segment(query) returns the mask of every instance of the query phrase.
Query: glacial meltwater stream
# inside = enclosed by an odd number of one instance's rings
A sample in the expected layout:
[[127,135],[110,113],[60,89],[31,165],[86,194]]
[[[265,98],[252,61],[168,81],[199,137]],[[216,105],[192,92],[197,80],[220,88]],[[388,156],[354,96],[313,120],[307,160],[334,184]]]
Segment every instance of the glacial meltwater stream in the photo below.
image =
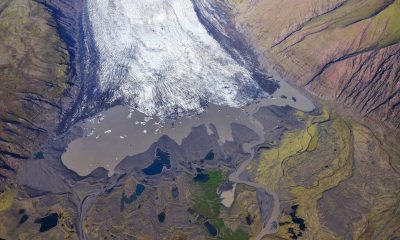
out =
[[[240,165],[238,169],[229,176],[230,181],[249,185],[259,189],[264,189],[269,195],[273,196],[273,208],[272,213],[257,239],[261,239],[265,234],[273,233],[277,229],[272,227],[273,223],[277,221],[279,216],[279,199],[276,193],[267,187],[257,183],[241,180],[240,176],[254,156],[256,146],[263,143],[265,134],[262,124],[253,117],[259,108],[272,105],[281,106],[289,105],[302,111],[311,111],[314,107],[311,101],[305,97],[299,92],[284,82],[280,82],[281,86],[279,90],[269,98],[260,99],[241,108],[211,105],[203,112],[194,116],[182,117],[175,121],[162,121],[155,116],[147,116],[127,106],[117,106],[102,112],[91,119],[78,123],[84,130],[84,137],[77,139],[70,143],[67,150],[62,156],[62,160],[65,166],[83,176],[88,174],[98,167],[102,167],[108,170],[110,176],[114,173],[114,169],[121,160],[127,156],[132,156],[144,152],[163,135],[167,135],[179,144],[190,132],[192,128],[203,124],[207,126],[214,125],[218,133],[220,144],[228,140],[232,140],[232,131],[230,127],[232,123],[239,123],[251,129],[260,136],[258,140],[243,145],[244,151],[249,153],[250,157]],[[283,94],[286,98],[280,98]]]
[[[231,125],[236,123],[247,127],[259,135],[257,140],[244,144],[243,149],[251,155],[228,177],[231,182],[249,185],[267,192],[273,199],[273,207],[271,215],[267,220],[263,218],[264,226],[257,239],[276,230],[273,226],[279,216],[279,199],[275,192],[260,184],[243,180],[239,177],[254,156],[255,148],[266,140],[263,126],[254,116],[262,106],[289,106],[304,111],[311,111],[314,107],[311,101],[284,81],[279,82],[280,88],[270,96],[261,85],[260,79],[256,79],[255,63],[243,64],[226,51],[199,20],[194,9],[193,2],[189,0],[143,0],[139,1],[125,0],[87,0],[88,25],[91,31],[98,57],[95,69],[100,92],[112,92],[113,100],[123,99],[126,105],[113,107],[77,124],[83,129],[84,136],[71,142],[62,157],[64,165],[84,177],[97,168],[102,167],[108,170],[109,176],[113,175],[116,167],[125,157],[139,154],[144,152],[164,134],[179,144],[189,135],[193,127],[205,125],[211,134],[216,130],[220,144],[233,140]],[[145,169],[150,173],[159,173],[165,165]],[[180,117],[173,121],[165,119],[173,113]]]

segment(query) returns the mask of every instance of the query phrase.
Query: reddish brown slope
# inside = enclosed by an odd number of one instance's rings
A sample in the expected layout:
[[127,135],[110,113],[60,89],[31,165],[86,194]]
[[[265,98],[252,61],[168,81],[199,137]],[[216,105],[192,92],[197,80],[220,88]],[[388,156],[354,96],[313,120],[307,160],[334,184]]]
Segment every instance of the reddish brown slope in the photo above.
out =
[[247,1],[237,0],[229,1],[236,24],[237,29],[244,34],[259,56],[260,62],[268,69],[274,69],[284,77],[294,82],[300,86],[304,86],[312,93],[322,98],[336,101],[351,110],[355,110],[363,116],[368,116],[378,120],[383,121],[396,128],[400,128],[400,67],[399,63],[400,53],[400,0],[330,0],[284,1],[275,0],[261,1]]

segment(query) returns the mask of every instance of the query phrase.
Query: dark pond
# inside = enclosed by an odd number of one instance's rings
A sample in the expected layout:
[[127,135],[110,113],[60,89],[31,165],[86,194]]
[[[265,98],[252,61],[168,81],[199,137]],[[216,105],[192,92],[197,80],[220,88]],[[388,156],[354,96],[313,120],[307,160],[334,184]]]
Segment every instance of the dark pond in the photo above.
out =
[[29,216],[27,214],[23,214],[20,219],[19,224],[23,224],[24,223],[28,220]]
[[198,174],[194,177],[193,178],[194,181],[197,182],[207,182],[209,179],[209,175],[205,173],[200,173]]
[[299,205],[296,204],[296,205],[291,206],[290,212],[289,213],[291,217],[291,222],[287,221],[283,222],[280,222],[279,225],[282,226],[288,224],[293,224],[293,223],[298,225],[298,230],[297,228],[289,227],[288,229],[288,233],[291,239],[295,240],[302,236],[303,236],[303,232],[306,228],[305,222],[304,219],[300,218],[301,217],[296,216]]
[[204,159],[207,160],[213,160],[215,156],[214,152],[212,151],[214,150],[212,150],[208,152]]
[[299,225],[299,229],[303,231],[304,231],[306,227],[304,219],[300,218],[301,217],[296,216],[297,210],[299,206],[300,205],[293,205],[291,208],[290,217],[291,215],[292,221],[292,222]]
[[145,190],[145,186],[142,184],[137,184],[136,187],[135,194],[138,196],[140,196],[143,192]]
[[34,159],[44,159],[44,153],[40,151],[34,154]]
[[187,211],[189,214],[194,215],[196,213],[194,209],[190,208],[188,208]]
[[161,223],[163,223],[165,221],[166,215],[165,211],[164,211],[160,213],[159,213],[157,217],[158,217],[158,221]]
[[146,175],[156,175],[161,173],[164,167],[167,167],[168,170],[171,166],[170,161],[170,156],[168,152],[165,152],[160,149],[157,148],[156,153],[156,157],[151,165],[147,167],[142,170]]
[[249,226],[250,225],[254,222],[254,219],[249,213],[246,217],[246,222]]
[[35,220],[35,223],[41,224],[39,231],[40,232],[45,232],[58,225],[58,219],[59,215],[57,213],[53,213],[45,217],[41,218]]
[[125,204],[130,204],[137,200],[143,192],[145,190],[145,186],[142,184],[137,184],[136,187],[135,192],[130,195],[131,196],[126,196],[126,194],[124,193],[122,194],[121,201],[121,206],[120,211],[123,211]]
[[172,195],[174,199],[177,199],[179,196],[179,190],[177,186],[173,186],[171,190]]
[[297,239],[298,237],[298,236],[295,231],[294,228],[288,228],[288,233],[290,234],[290,238],[293,239]]
[[204,225],[211,236],[215,237],[216,235],[217,237],[217,232],[218,234],[216,227],[207,221],[204,224]]

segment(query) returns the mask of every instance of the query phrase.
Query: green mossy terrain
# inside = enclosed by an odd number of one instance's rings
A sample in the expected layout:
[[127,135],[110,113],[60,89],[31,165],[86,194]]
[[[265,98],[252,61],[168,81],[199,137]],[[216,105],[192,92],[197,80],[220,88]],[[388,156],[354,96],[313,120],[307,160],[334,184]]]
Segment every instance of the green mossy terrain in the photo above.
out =
[[222,184],[226,177],[220,170],[212,170],[207,173],[209,177],[209,180],[205,182],[197,182],[193,185],[196,189],[193,194],[195,203],[193,208],[197,213],[206,217],[210,219],[216,219],[219,217],[221,205],[220,201],[221,201],[217,193],[218,187]]
[[194,182],[194,190],[192,194],[194,199],[195,204],[192,206],[196,213],[203,216],[211,222],[218,230],[218,234],[217,239],[226,240],[244,240],[249,239],[249,234],[240,228],[235,231],[232,230],[225,225],[224,219],[220,217],[222,205],[217,191],[220,185],[224,182],[227,177],[223,171],[219,170],[210,170],[205,173],[209,175],[209,180],[205,182]]

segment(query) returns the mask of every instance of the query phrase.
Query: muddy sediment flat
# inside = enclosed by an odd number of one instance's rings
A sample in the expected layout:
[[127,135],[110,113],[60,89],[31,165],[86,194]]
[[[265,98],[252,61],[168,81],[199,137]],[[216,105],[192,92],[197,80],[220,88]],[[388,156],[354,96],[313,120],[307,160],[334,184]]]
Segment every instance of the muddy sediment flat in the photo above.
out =
[[230,190],[224,191],[220,193],[221,202],[224,206],[228,208],[231,207],[234,201],[234,196],[236,188],[236,184],[233,184],[232,188]]
[[[84,130],[84,137],[77,139],[70,143],[66,151],[62,156],[62,160],[65,166],[82,176],[89,175],[95,168],[102,167],[109,171],[109,175],[112,175],[115,167],[124,157],[136,155],[145,151],[163,135],[167,135],[179,144],[190,132],[192,128],[203,124],[207,126],[211,135],[212,131],[210,124],[214,126],[217,131],[220,142],[233,141],[232,136],[231,123],[236,123],[244,125],[258,133],[262,130],[260,124],[255,123],[248,117],[257,111],[259,107],[272,105],[279,106],[289,105],[302,111],[311,111],[314,107],[311,101],[309,100],[296,90],[284,82],[280,82],[281,88],[269,98],[256,100],[252,103],[241,108],[236,108],[224,106],[209,105],[205,112],[195,115],[181,118],[177,120],[167,120],[161,121],[158,117],[147,116],[140,112],[128,106],[116,106],[100,113],[94,117],[77,124]],[[282,98],[283,94],[287,98]]]
[[[75,140],[69,144],[67,150],[62,156],[62,160],[65,166],[82,176],[88,175],[99,166],[109,170],[109,176],[113,175],[115,167],[127,156],[134,156],[144,152],[163,135],[166,135],[180,145],[183,139],[191,133],[193,127],[206,126],[208,135],[216,134],[221,145],[227,141],[240,141],[244,151],[250,154],[248,159],[241,163],[236,170],[229,175],[229,180],[235,184],[239,183],[254,187],[261,193],[269,197],[267,202],[258,200],[260,209],[262,214],[263,228],[255,239],[260,239],[267,234],[277,232],[277,223],[279,218],[280,204],[277,193],[267,187],[257,183],[244,180],[239,178],[254,156],[255,147],[265,141],[266,131],[263,124],[254,117],[260,108],[268,106],[289,106],[302,111],[311,111],[315,108],[311,101],[287,84],[281,81],[281,88],[268,98],[258,99],[248,105],[238,108],[210,104],[205,111],[199,114],[183,117],[173,121],[169,120],[161,121],[158,117],[148,116],[128,106],[116,106],[100,113],[96,116],[77,124],[84,130],[84,136]],[[222,192],[223,204],[228,207],[234,202],[235,188],[228,192]],[[241,135],[238,140],[237,134]]]

